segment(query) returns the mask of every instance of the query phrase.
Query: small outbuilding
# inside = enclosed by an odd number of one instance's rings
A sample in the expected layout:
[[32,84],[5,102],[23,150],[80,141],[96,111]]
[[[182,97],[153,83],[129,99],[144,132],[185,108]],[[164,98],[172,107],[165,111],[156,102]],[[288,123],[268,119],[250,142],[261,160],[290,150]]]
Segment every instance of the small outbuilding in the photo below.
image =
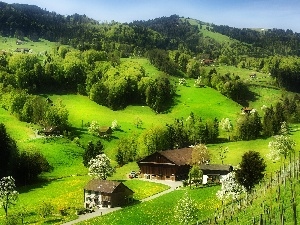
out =
[[107,137],[111,136],[113,131],[111,127],[107,126],[103,126],[99,128],[98,132],[100,137]]
[[45,127],[42,132],[45,134],[43,135],[50,136],[56,136],[61,134],[61,132],[59,128],[57,127],[59,126],[48,126],[50,127]]
[[254,109],[250,107],[244,107],[242,108],[241,109],[241,113],[243,114],[247,114],[252,113],[250,112]]
[[231,165],[215,164],[201,164],[200,167],[203,173],[203,184],[206,184],[210,182],[213,183],[219,183],[223,176],[224,176],[233,171],[233,167]]
[[114,207],[123,206],[133,201],[133,191],[121,182],[115,181],[95,179],[89,181],[84,188],[84,207],[91,209],[95,207],[107,207],[109,208]]

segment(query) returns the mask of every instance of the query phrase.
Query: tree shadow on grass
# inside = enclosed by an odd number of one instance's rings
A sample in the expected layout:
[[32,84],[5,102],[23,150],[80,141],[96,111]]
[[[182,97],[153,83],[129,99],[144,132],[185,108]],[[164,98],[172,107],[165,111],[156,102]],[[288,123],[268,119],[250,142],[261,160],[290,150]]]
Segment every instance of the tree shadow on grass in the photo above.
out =
[[237,100],[238,103],[243,106],[249,106],[249,102],[253,102],[257,101],[260,96],[260,95],[252,91],[248,90],[247,93],[245,93],[244,97],[241,99]]
[[48,179],[39,178],[35,183],[28,185],[17,187],[17,191],[21,194],[30,192],[30,191],[39,189],[43,189],[49,185],[50,184],[54,182],[52,181],[59,182],[63,182],[63,178],[55,178],[50,180]]
[[166,114],[170,113],[175,106],[181,103],[181,101],[179,100],[181,96],[182,95],[176,94],[175,94],[173,98],[168,102],[166,102],[164,109],[160,114]]

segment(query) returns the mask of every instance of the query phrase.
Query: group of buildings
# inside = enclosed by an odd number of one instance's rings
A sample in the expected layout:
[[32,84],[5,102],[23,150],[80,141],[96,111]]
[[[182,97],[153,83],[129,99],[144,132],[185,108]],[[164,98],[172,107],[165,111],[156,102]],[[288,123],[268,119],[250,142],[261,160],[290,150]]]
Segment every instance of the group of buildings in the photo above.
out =
[[[160,180],[179,181],[187,179],[191,166],[192,153],[193,149],[191,148],[183,148],[179,149],[169,150],[156,152],[146,157],[138,162],[138,165],[140,169],[140,177],[145,179],[154,180]],[[96,206],[101,207],[116,207],[125,205],[133,201],[133,191],[126,186],[121,182],[105,180],[92,180],[84,187],[84,206],[87,208]],[[233,167],[229,165],[209,164],[203,164],[199,166],[203,173],[202,183],[206,184],[210,182],[219,182],[222,176],[226,175],[233,170]]]

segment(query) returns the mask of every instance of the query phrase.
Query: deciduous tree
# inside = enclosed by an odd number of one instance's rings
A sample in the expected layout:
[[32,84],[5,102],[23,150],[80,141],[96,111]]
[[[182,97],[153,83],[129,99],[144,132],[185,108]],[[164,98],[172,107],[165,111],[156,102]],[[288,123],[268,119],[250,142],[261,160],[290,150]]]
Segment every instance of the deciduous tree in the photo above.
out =
[[236,177],[235,172],[230,172],[221,179],[222,186],[220,190],[216,193],[217,197],[221,200],[224,200],[229,199],[234,201],[239,199],[240,198],[242,194],[246,192],[246,190],[236,179]]
[[102,180],[105,180],[115,172],[115,169],[111,166],[110,161],[110,160],[105,154],[101,154],[99,155],[98,155],[93,159],[90,160],[88,164],[89,166],[89,174],[90,176],[98,178]]
[[103,154],[104,147],[101,141],[99,139],[96,144],[97,145],[92,144],[94,143],[90,141],[87,146],[83,155],[83,163],[86,168],[89,164],[89,161],[97,156],[97,155],[102,154]]
[[196,204],[192,198],[186,193],[184,195],[177,203],[174,214],[175,214],[175,218],[177,219],[180,224],[194,224],[198,217],[198,209]]
[[10,176],[6,177],[3,177],[0,181],[0,202],[2,206],[4,209],[6,216],[8,215],[8,210],[9,206],[15,204],[17,200],[18,196],[18,192],[16,191],[15,180]]
[[192,157],[192,165],[199,165],[210,161],[210,157],[211,157],[208,149],[206,145],[202,144],[198,144],[198,145],[193,146]]

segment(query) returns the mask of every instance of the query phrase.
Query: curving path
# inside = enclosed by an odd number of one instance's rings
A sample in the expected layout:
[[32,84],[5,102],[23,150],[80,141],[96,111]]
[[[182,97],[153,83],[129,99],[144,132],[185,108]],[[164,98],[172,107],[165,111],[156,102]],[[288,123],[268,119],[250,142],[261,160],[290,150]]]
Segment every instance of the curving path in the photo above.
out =
[[[63,224],[66,225],[70,225],[78,223],[92,218],[100,216],[106,214],[122,209],[121,207],[115,207],[113,208],[101,208],[96,210],[95,212],[86,214],[84,215],[79,215],[79,218],[75,220],[65,223]],[[159,183],[161,183],[169,186],[170,188],[162,192],[156,194],[147,198],[141,200],[141,202],[143,202],[151,200],[165,194],[173,191],[182,186],[182,182],[180,181],[175,181],[177,182],[171,181],[161,181],[155,180],[141,179],[141,180]]]

